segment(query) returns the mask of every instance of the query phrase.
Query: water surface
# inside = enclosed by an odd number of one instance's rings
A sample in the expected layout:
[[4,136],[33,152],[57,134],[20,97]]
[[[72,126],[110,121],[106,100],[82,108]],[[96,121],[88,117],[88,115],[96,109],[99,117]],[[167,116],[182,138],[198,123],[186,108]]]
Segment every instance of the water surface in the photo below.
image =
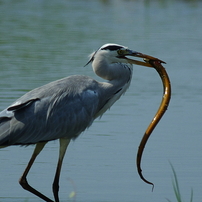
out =
[[[87,56],[102,45],[109,42],[122,44],[134,50],[155,56],[167,62],[166,67],[172,83],[172,99],[168,111],[153,133],[144,151],[142,166],[145,177],[154,183],[155,187],[153,193],[150,186],[141,181],[136,170],[135,159],[138,146],[142,136],[158,107],[162,94],[162,85],[158,74],[152,69],[134,66],[134,74],[131,86],[127,92],[100,120],[96,120],[92,127],[86,131],[75,141],[70,144],[65,158],[61,176],[60,197],[62,201],[73,201],[67,196],[74,189],[69,179],[73,180],[77,191],[76,202],[111,202],[166,201],[166,197],[175,202],[172,184],[172,173],[169,161],[173,164],[176,170],[180,184],[181,192],[185,201],[189,200],[191,188],[194,192],[194,201],[201,201],[202,159],[201,151],[202,133],[201,119],[202,107],[202,86],[200,81],[202,76],[201,59],[202,48],[201,44],[202,28],[201,24],[202,12],[202,1],[124,1],[120,0],[104,1],[87,0],[67,1],[0,1],[0,109],[2,110],[26,92],[36,87],[66,76],[77,74],[89,75],[96,79],[100,80],[92,71],[91,66],[83,67],[88,61]],[[0,201],[8,202],[39,201],[36,197],[21,188],[18,181],[32,153],[34,147],[9,147],[0,150]],[[51,185],[53,180],[58,154],[58,141],[54,141],[47,144],[44,150],[37,159],[28,177],[30,184],[48,196],[52,197]]]

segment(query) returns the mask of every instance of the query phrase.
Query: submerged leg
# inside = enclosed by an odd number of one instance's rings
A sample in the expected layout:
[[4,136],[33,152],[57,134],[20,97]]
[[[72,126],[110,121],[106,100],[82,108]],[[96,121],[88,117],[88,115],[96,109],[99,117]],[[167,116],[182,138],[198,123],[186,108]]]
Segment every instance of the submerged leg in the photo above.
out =
[[40,142],[42,143],[37,143],[35,149],[29,162],[23,174],[19,180],[20,185],[26,190],[34,194],[42,199],[47,202],[53,202],[53,201],[44,195],[39,192],[29,185],[26,178],[30,169],[39,153],[41,152],[47,142]]
[[59,202],[59,198],[58,194],[59,190],[59,181],[61,169],[64,156],[67,148],[70,141],[70,139],[62,138],[60,140],[60,146],[59,157],[56,171],[54,181],[52,186],[53,190],[54,198],[55,198],[55,202]]

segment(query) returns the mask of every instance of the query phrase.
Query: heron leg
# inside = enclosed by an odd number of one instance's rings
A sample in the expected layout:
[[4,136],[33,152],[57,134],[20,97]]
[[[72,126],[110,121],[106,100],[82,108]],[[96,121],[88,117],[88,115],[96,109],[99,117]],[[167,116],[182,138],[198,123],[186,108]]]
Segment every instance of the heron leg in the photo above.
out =
[[66,150],[70,142],[70,139],[62,138],[60,140],[60,146],[59,157],[57,166],[55,176],[52,187],[55,200],[55,202],[59,202],[59,198],[58,194],[59,190],[59,181],[61,169],[64,156],[66,152]]
[[29,162],[23,174],[19,180],[20,185],[26,190],[34,194],[42,199],[47,202],[53,202],[53,201],[29,185],[26,178],[35,160],[38,155],[42,150],[47,142],[40,142],[42,143],[37,143],[35,149]]

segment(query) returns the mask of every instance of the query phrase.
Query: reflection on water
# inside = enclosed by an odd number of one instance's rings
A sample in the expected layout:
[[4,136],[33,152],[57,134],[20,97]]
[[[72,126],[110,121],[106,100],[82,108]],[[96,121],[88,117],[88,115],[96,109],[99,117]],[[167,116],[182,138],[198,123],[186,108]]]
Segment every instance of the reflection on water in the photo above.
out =
[[[189,199],[191,186],[194,191],[194,201],[200,201],[202,169],[201,156],[201,132],[202,85],[200,83],[202,73],[201,66],[201,56],[202,48],[200,43],[202,34],[201,19],[202,1],[105,1],[79,0],[77,1],[17,1],[0,1],[0,109],[3,109],[27,91],[51,81],[74,74],[85,74],[98,79],[92,71],[90,66],[83,68],[87,61],[87,55],[105,43],[112,42],[128,46],[132,49],[155,56],[167,62],[165,66],[170,76],[172,84],[172,99],[168,110],[151,137],[144,152],[142,165],[144,176],[155,184],[154,192],[151,192],[151,187],[143,183],[137,174],[135,166],[135,156],[141,137],[156,111],[161,100],[162,88],[160,79],[154,70],[142,67],[134,67],[134,76],[130,89],[108,112],[89,129],[70,145],[64,162],[60,189],[61,201],[67,201],[68,195],[72,190],[72,186],[68,179],[72,178],[77,188],[77,201],[163,201],[168,197],[171,201],[175,201],[171,182],[172,174],[169,161],[173,164],[177,173],[184,199]],[[39,201],[35,197],[23,190],[17,182],[31,155],[33,146],[25,148],[21,147],[9,147],[0,150],[0,173],[1,177],[0,186],[0,201]],[[51,185],[55,170],[58,152],[58,141],[49,143],[36,161],[29,175],[30,184],[49,196],[52,196]]]

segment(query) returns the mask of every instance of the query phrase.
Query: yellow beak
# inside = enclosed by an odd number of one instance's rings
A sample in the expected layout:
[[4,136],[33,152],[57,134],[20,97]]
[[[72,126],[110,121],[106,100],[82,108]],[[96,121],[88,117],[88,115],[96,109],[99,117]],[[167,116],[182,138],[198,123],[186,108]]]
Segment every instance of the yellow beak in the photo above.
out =
[[165,63],[165,62],[157,58],[144,54],[141,54],[143,53],[133,51],[130,55],[130,56],[139,57],[144,59],[144,62],[136,60],[131,59],[126,57],[126,59],[127,59],[129,63],[137,65],[145,66],[149,67],[153,67],[149,62],[150,60],[159,61],[161,63]]

